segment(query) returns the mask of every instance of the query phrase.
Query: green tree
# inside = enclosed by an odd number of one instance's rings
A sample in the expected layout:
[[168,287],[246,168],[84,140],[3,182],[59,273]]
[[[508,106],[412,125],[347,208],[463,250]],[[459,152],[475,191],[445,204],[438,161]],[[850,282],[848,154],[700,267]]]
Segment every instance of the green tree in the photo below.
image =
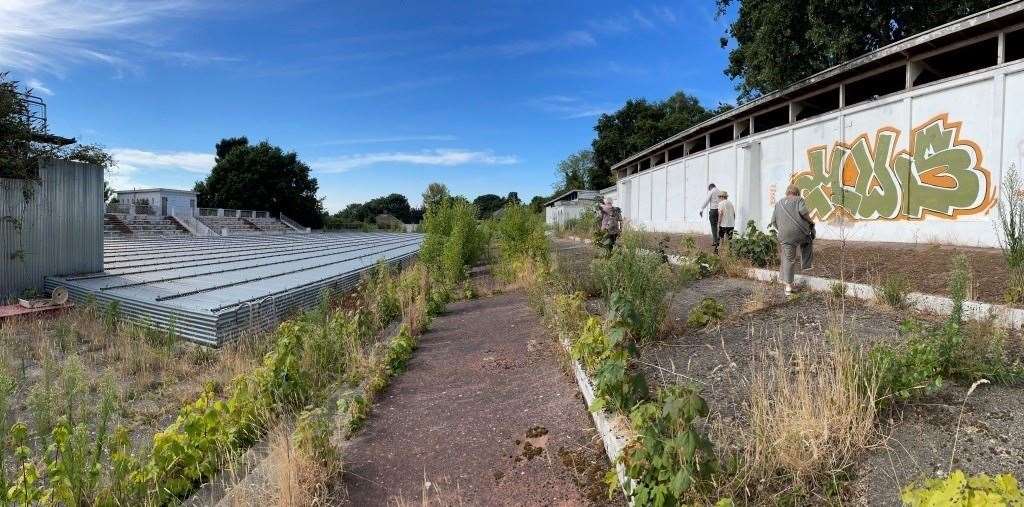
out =
[[473,204],[477,209],[478,213],[478,218],[485,219],[490,218],[494,213],[502,208],[505,204],[505,200],[501,197],[495,194],[484,194],[474,199]]
[[730,108],[723,104],[712,110],[707,109],[694,97],[680,91],[661,102],[650,102],[644,99],[630,99],[616,112],[602,115],[595,126],[596,136],[592,143],[593,161],[585,189],[603,189],[613,184],[611,170],[612,165],[634,154]]
[[449,198],[450,194],[446,185],[436,182],[431,182],[422,195],[422,205],[425,211],[432,205],[437,204]]
[[[777,89],[835,65],[914,34],[999,4],[1003,0],[878,0],[855,2],[839,2],[832,0],[717,0],[719,17],[724,15],[732,4],[739,3],[738,14],[727,33],[736,43],[729,53],[729,63],[725,71],[726,75],[738,81],[737,89],[741,100],[748,100]],[[729,38],[722,37],[722,48],[729,46]]]
[[594,154],[589,150],[581,150],[570,155],[559,163],[556,169],[558,180],[554,186],[555,195],[571,190],[578,189],[587,189],[592,188],[590,179],[594,170]]
[[30,107],[25,94],[20,91],[18,81],[11,80],[6,72],[0,72],[0,177],[28,179],[35,179],[40,162],[47,159],[59,159],[94,164],[106,169],[115,164],[114,159],[100,146],[88,144],[60,144],[54,142],[60,139],[53,135],[40,123],[31,121],[29,117]]
[[513,191],[514,192],[509,192],[505,198],[505,205],[514,204],[522,204],[522,202],[518,195],[518,193]]
[[533,197],[530,201],[528,205],[529,209],[533,212],[538,213],[544,213],[544,204],[551,198],[548,196],[538,196]]
[[274,213],[283,213],[302,224],[317,229],[323,225],[323,207],[321,199],[317,197],[318,181],[310,176],[310,168],[300,160],[295,152],[285,152],[280,148],[265,141],[252,146],[245,137],[224,139],[217,144],[215,164],[205,181],[197,182],[195,186],[200,206],[205,207],[264,210]]

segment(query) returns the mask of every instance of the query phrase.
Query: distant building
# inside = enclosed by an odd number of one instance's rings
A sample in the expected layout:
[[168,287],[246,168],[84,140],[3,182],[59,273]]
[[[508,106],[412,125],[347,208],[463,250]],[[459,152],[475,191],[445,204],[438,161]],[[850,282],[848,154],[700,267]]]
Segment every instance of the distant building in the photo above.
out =
[[814,218],[818,221],[817,237],[865,241],[932,242],[994,247],[999,244],[993,219],[1000,199],[999,189],[1009,171],[1024,166],[1024,46],[1024,2],[1010,2],[918,34],[823,71],[745,103],[634,154],[612,166],[619,196],[616,202],[628,222],[649,231],[708,233],[708,217],[699,213],[711,183],[728,192],[737,209],[737,228],[751,219],[763,228],[770,220],[774,205],[792,183],[800,189]]
[[599,195],[598,191],[590,190],[570,190],[552,199],[545,203],[545,220],[548,225],[557,226],[563,225],[568,221],[572,219],[579,218],[586,210],[594,210],[599,199]]
[[149,214],[163,216],[171,215],[173,210],[180,214],[194,215],[193,211],[197,206],[197,196],[194,191],[159,188],[146,189],[116,190],[118,204],[122,206],[135,205],[139,207],[149,206],[150,212],[140,214]]

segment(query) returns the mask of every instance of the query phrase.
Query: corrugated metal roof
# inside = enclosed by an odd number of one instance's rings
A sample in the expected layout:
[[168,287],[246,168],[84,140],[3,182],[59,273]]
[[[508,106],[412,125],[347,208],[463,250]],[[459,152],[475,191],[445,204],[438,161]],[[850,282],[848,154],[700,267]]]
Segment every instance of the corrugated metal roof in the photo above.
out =
[[177,334],[194,341],[217,346],[245,332],[268,329],[293,311],[317,305],[323,289],[346,290],[356,286],[362,274],[379,262],[401,263],[417,255],[423,235],[404,233],[346,233],[272,235],[198,238],[110,239],[105,241],[104,272],[85,275],[47,278],[48,291],[60,286],[68,288],[74,298],[81,301],[93,296],[100,304],[118,303],[123,317],[163,328],[173,327]]

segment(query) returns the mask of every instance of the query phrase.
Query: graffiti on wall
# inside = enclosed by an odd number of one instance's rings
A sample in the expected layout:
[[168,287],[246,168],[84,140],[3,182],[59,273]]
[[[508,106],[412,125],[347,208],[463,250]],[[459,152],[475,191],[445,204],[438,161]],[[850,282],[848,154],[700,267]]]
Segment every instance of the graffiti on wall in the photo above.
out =
[[829,154],[827,145],[812,147],[807,152],[809,168],[793,176],[792,181],[801,191],[812,214],[820,220],[827,220],[842,212],[859,220],[921,219],[928,215],[951,218],[986,212],[993,206],[994,198],[991,173],[982,166],[982,151],[976,143],[961,138],[961,122],[949,122],[947,115],[942,114],[913,129],[910,136],[908,149],[896,151],[900,130],[889,127],[880,128],[875,134],[873,142],[865,132],[848,144],[836,143]]

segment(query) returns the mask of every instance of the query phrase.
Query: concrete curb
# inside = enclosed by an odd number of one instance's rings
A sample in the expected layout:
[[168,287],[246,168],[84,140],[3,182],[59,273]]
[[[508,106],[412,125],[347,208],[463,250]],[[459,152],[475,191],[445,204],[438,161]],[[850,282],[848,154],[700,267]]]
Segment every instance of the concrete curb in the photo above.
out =
[[[579,362],[569,357],[580,390],[582,394],[588,410],[591,415],[598,433],[600,436],[607,455],[616,470],[620,485],[628,504],[632,506],[633,502],[628,495],[626,486],[631,480],[626,476],[625,467],[617,461],[628,440],[625,436],[618,434],[612,426],[612,416],[604,411],[590,411],[590,407],[595,399],[593,384]],[[570,353],[570,341],[564,337],[561,341],[567,355]]]
[[[964,318],[971,320],[985,320],[992,316],[996,325],[1003,328],[1018,329],[1024,327],[1024,310],[1007,306],[976,301],[965,301],[964,306]],[[954,304],[950,298],[937,295],[912,292],[907,297],[910,308],[921,312],[939,315],[949,315]],[[794,282],[817,292],[830,292],[833,285],[841,280],[797,274]],[[871,302],[876,299],[874,288],[866,284],[845,282],[847,296]],[[776,282],[780,279],[778,271],[758,268],[749,268],[746,273],[746,278],[766,282]],[[681,256],[669,255],[669,263],[680,264]],[[569,236],[568,238],[576,242],[592,243],[592,240]]]

